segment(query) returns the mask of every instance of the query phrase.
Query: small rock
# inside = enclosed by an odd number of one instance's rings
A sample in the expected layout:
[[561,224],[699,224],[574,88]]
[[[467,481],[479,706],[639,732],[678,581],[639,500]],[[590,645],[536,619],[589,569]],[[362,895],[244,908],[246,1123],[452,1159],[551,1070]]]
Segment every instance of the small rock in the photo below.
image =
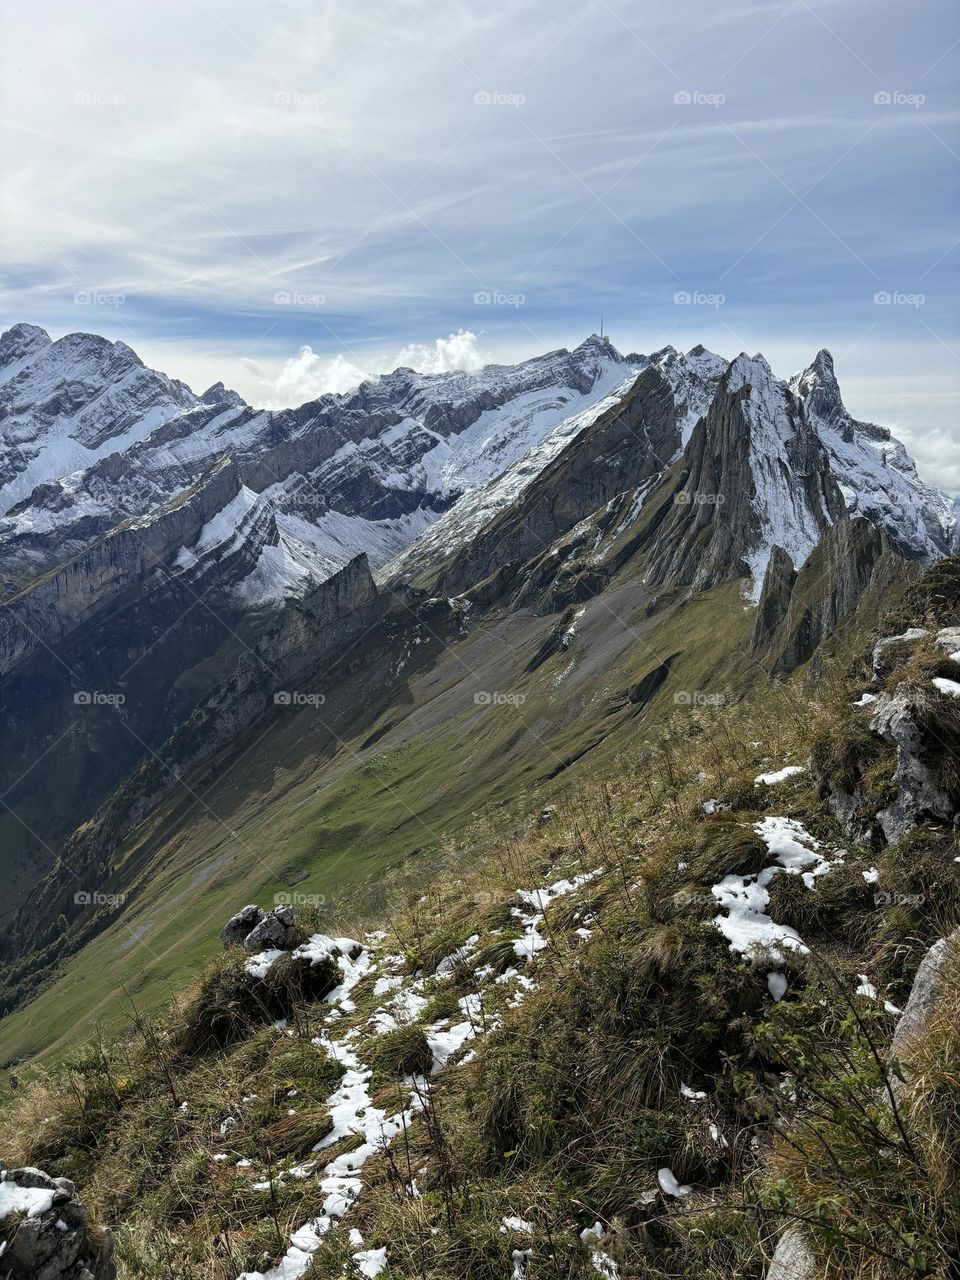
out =
[[897,646],[912,644],[929,637],[930,633],[926,629],[913,627],[908,629],[903,634],[883,638],[878,641],[873,649],[872,662],[874,673],[879,674],[883,671],[889,670],[891,665],[889,651]]
[[638,1226],[658,1217],[665,1211],[666,1202],[659,1189],[642,1191],[627,1210],[625,1216],[625,1220],[629,1226]]
[[56,1190],[57,1184],[53,1178],[37,1168],[27,1166],[8,1171],[6,1180],[16,1182],[20,1187]]
[[220,938],[225,949],[242,944],[251,931],[265,918],[265,912],[258,906],[250,903],[234,915],[220,932]]
[[278,908],[272,913],[263,917],[247,935],[243,941],[243,945],[246,950],[253,952],[269,949],[290,949],[293,945],[294,936],[293,923],[293,909],[288,906]]
[[789,1227],[779,1240],[766,1275],[766,1280],[814,1280],[817,1274],[816,1263],[799,1229],[795,1227]]

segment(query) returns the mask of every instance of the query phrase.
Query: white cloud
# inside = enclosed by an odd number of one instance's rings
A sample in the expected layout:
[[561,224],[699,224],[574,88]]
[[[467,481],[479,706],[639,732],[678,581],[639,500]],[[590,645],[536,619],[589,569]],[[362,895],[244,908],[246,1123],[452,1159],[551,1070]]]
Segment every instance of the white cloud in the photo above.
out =
[[406,345],[392,358],[372,357],[363,369],[341,354],[331,357],[320,355],[308,345],[302,346],[297,355],[284,361],[278,374],[270,381],[260,374],[260,392],[256,402],[266,407],[294,407],[327,393],[343,393],[376,376],[402,366],[427,374],[437,374],[456,370],[473,371],[480,369],[491,357],[479,348],[477,334],[467,330],[460,330],[444,338],[437,338],[432,345],[416,343]]
[[[731,7],[694,0],[680,7],[612,0],[579,13],[552,0],[433,6],[425,0],[371,0],[365,7],[281,0],[274,6],[166,0],[160,24],[145,24],[141,5],[51,0],[17,12],[18,57],[5,66],[4,224],[14,230],[0,247],[0,314],[60,331],[106,331],[164,367],[155,352],[176,347],[177,372],[200,385],[221,378],[254,402],[301,401],[404,363],[431,370],[474,367],[484,358],[466,336],[482,321],[484,343],[502,360],[575,343],[597,326],[600,312],[620,349],[653,349],[689,326],[708,346],[767,352],[781,342],[851,351],[848,376],[908,379],[921,343],[945,393],[958,393],[955,222],[950,148],[958,134],[957,95],[942,33],[955,20],[949,0],[916,0],[907,41],[898,0],[843,0],[824,26],[811,4],[739,0]],[[960,441],[952,402],[943,398],[924,409],[920,460]],[[876,91],[898,88],[927,94],[923,110],[874,105]],[[671,301],[678,290],[726,295],[718,316]],[[874,306],[877,290],[925,294],[923,308]],[[74,296],[96,290],[125,296],[122,307],[77,306]],[[478,294],[523,296],[524,304],[475,307]],[[895,407],[904,424],[920,423],[916,399]],[[625,329],[650,339],[634,345]]]
[[296,356],[287,360],[272,383],[270,403],[277,407],[297,406],[327,393],[342,393],[355,387],[371,375],[340,355],[330,358],[319,355],[308,345],[304,345]]
[[396,358],[395,365],[410,367],[427,374],[443,373],[456,370],[476,371],[489,361],[489,356],[479,349],[477,335],[470,331],[461,329],[445,338],[437,338],[432,347],[421,344],[411,344],[401,349]]

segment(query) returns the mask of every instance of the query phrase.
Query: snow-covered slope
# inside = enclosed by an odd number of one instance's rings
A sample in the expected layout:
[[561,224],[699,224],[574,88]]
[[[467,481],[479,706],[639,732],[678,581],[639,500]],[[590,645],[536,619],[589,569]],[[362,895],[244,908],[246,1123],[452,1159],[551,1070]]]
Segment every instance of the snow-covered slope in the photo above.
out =
[[[921,482],[907,453],[884,429],[852,420],[843,405],[826,351],[788,385],[776,379],[761,356],[729,362],[701,347],[625,357],[600,337],[511,366],[427,376],[403,367],[343,395],[327,395],[293,410],[256,411],[218,383],[201,396],[143,364],[128,346],[82,333],[53,341],[36,326],[18,325],[0,337],[0,492],[9,511],[0,521],[0,572],[17,588],[76,555],[121,524],[142,521],[192,493],[229,460],[236,472],[228,510],[215,512],[194,542],[151,548],[150,560],[192,579],[227,561],[234,567],[236,593],[249,605],[270,606],[304,593],[364,551],[383,579],[399,572],[411,576],[463,548],[523,494],[569,445],[626,397],[638,374],[656,371],[675,427],[664,468],[693,446],[700,451],[695,509],[678,522],[697,528],[716,517],[728,526],[735,513],[742,517],[743,538],[730,540],[714,565],[697,537],[680,557],[697,582],[746,571],[759,585],[773,544],[781,546],[799,568],[827,525],[844,513],[832,494],[835,479],[851,514],[864,514],[909,555],[928,560],[957,546],[958,517],[952,501]],[[714,494],[729,504],[722,513],[702,509]],[[177,526],[166,518],[141,527],[144,533]],[[707,457],[697,433],[709,421]],[[674,546],[664,562],[677,570]],[[721,470],[729,493],[715,488]]]
[[[609,393],[579,412],[563,419],[512,465],[484,485],[471,489],[426,532],[381,571],[384,579],[398,573],[413,576],[468,544],[481,528],[518,499],[561,451],[576,437],[623,398],[640,371],[654,365],[664,373],[674,395],[681,443],[686,444],[697,421],[707,411],[728,362],[699,346],[685,355],[668,346],[649,357],[637,354],[626,357],[626,366],[613,366],[607,376],[612,383]],[[604,381],[599,378],[594,390],[601,390]],[[675,459],[671,457],[663,460],[665,466]]]
[[831,463],[850,516],[861,515],[885,530],[895,545],[910,557],[926,559],[949,553],[960,545],[960,523],[956,507],[949,497],[923,482],[902,443],[891,436],[889,429],[853,419],[843,404],[830,353],[821,349],[811,364],[790,380],[790,389],[802,400],[806,417],[830,452]]
[[417,569],[442,560],[464,545],[499,512],[516,500],[565,445],[609,408],[615,405],[628,388],[638,372],[633,366],[624,379],[613,387],[609,394],[594,402],[587,408],[564,419],[515,462],[486,483],[469,490],[409,547],[382,568],[382,578],[387,579],[398,573],[416,573]]
[[20,324],[0,336],[0,514],[28,496],[37,485],[88,466],[147,437],[157,427],[200,403],[187,387],[147,368],[128,346],[88,334],[70,334],[55,343],[37,326]]
[[[457,498],[501,474],[561,423],[601,399],[625,376],[625,360],[609,343],[594,336],[573,351],[559,350],[517,365],[431,376],[402,368],[342,396],[328,395],[292,411],[255,411],[218,383],[201,397],[143,366],[129,348],[87,335],[72,335],[53,344],[40,329],[20,325],[2,338],[8,404],[17,407],[0,460],[17,478],[10,497],[20,499],[0,522],[0,563],[12,585],[53,568],[126,520],[142,520],[194,488],[228,458],[233,461],[255,512],[232,530],[229,543],[169,548],[172,570],[195,575],[206,555],[219,559],[245,536],[252,581],[242,588],[249,602],[273,603],[321,581],[362,551],[379,566],[425,531]],[[31,460],[23,461],[28,440],[34,445]]]

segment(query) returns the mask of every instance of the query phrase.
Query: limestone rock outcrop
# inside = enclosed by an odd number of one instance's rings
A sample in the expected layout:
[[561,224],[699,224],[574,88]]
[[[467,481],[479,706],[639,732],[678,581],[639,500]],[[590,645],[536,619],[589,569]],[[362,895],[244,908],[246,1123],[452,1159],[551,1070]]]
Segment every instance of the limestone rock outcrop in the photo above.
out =
[[52,1177],[43,1171],[32,1167],[9,1169],[0,1164],[0,1275],[5,1280],[115,1280],[116,1270],[112,1233],[107,1229],[95,1227],[77,1196],[75,1186],[69,1179]]

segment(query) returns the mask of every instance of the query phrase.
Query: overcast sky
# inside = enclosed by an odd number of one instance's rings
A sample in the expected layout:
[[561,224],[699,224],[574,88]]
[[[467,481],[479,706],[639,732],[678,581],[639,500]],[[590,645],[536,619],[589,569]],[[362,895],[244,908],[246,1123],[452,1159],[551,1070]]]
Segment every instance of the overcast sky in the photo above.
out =
[[48,0],[44,5],[6,6],[0,24],[4,126],[2,320],[33,320],[56,335],[83,328],[128,341],[147,362],[202,388],[221,378],[256,404],[295,403],[403,362],[431,370],[518,358],[579,341],[601,323],[622,351],[704,343],[728,356],[762,349],[782,376],[829,346],[851,411],[890,425],[907,441],[928,480],[960,491],[960,330],[956,298],[960,169],[957,74],[960,13],[948,0],[731,0],[591,0],[293,2]]

